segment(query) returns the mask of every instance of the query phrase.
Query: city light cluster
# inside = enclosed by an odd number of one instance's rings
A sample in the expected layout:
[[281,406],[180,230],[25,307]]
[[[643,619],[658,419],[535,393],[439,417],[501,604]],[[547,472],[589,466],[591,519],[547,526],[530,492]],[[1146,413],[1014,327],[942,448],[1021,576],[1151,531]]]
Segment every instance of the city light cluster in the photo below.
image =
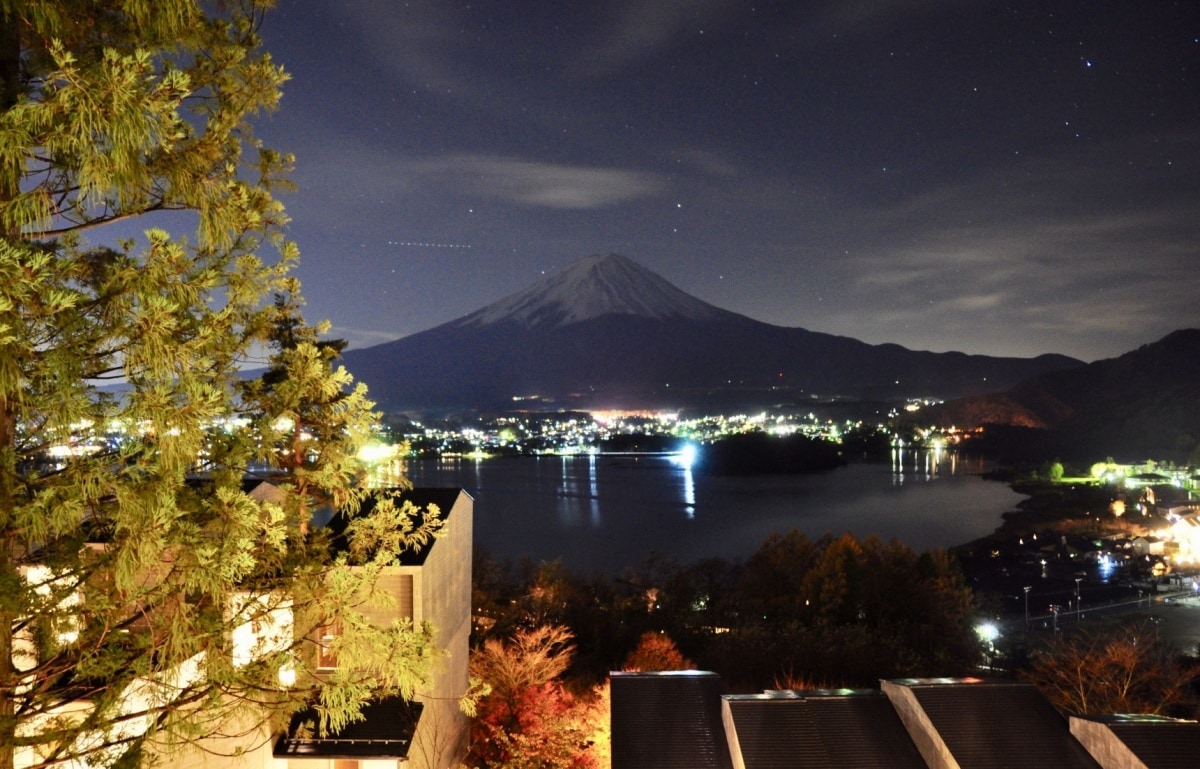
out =
[[812,413],[794,414],[759,413],[684,417],[675,412],[634,412],[600,411],[594,412],[533,413],[495,416],[464,423],[445,422],[432,424],[415,421],[390,429],[393,440],[407,442],[415,455],[489,456],[499,454],[589,454],[604,451],[606,444],[622,445],[623,439],[646,438],[648,444],[633,450],[673,454],[682,444],[703,445],[734,435],[761,431],[776,436],[802,434],[810,438],[839,442],[847,432],[866,430],[888,431],[885,425],[870,425],[858,420],[835,421],[821,418]]

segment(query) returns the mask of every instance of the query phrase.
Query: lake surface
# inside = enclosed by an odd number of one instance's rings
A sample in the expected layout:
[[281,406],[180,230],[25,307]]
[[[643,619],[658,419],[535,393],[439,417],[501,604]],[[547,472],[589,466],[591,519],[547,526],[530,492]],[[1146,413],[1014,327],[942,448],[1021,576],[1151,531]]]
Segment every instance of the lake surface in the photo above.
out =
[[688,562],[713,555],[738,560],[752,554],[771,533],[797,529],[815,539],[827,533],[895,538],[918,550],[958,545],[989,533],[1001,523],[1001,516],[1024,498],[1004,484],[980,478],[985,465],[953,453],[909,452],[894,454],[892,463],[859,463],[818,475],[717,477],[696,473],[665,456],[614,455],[483,459],[453,458],[412,462],[407,471],[415,486],[463,487],[475,500],[474,543],[500,561],[528,556],[541,562],[558,559],[575,572],[615,574],[655,553]]

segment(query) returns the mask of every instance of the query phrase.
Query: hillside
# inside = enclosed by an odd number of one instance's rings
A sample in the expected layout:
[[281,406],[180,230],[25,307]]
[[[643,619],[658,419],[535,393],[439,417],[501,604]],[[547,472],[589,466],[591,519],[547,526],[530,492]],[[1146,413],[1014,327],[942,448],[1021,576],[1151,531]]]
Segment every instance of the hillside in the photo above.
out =
[[1128,462],[1154,458],[1196,464],[1200,459],[1200,328],[1174,331],[1162,339],[1115,358],[1099,361],[1078,368],[1040,374],[1000,394],[958,399],[922,413],[923,418],[960,426],[986,423],[1045,428],[1044,452],[1081,461],[1109,456]]

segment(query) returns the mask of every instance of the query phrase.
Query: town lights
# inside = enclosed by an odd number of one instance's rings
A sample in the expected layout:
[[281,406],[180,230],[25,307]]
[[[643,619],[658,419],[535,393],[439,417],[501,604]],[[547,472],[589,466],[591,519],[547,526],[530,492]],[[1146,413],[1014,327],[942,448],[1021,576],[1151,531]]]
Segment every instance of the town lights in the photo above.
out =
[[368,464],[377,464],[389,461],[395,457],[397,453],[397,446],[386,444],[375,441],[370,441],[362,446],[357,453],[357,458],[361,461]]

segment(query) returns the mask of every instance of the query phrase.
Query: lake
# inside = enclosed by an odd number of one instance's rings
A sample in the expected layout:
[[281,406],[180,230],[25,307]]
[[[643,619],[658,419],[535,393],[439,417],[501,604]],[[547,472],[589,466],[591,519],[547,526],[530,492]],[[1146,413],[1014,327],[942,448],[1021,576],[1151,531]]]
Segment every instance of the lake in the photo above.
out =
[[980,478],[985,464],[946,452],[906,452],[894,454],[891,463],[855,463],[827,473],[811,475],[715,477],[696,473],[668,457],[656,455],[613,455],[477,459],[449,458],[411,462],[407,471],[415,486],[461,487],[475,499],[474,543],[499,561],[527,556],[540,561],[559,559],[574,572],[614,574],[654,553],[688,562],[713,555],[735,560],[751,555],[771,533],[797,529],[815,539],[827,533],[895,538],[918,550],[958,545],[992,532],[1001,522],[1001,516],[1024,498],[1004,484]]

